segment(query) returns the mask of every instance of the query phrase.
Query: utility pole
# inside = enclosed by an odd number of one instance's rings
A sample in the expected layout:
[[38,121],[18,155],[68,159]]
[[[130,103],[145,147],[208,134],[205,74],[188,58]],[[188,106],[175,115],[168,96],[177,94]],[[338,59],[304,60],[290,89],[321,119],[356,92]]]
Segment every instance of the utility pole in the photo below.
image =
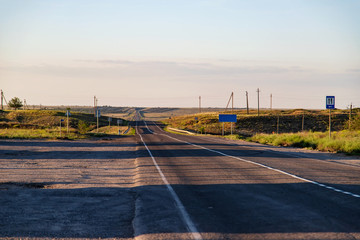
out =
[[270,94],[270,110],[272,110],[272,94]]
[[352,102],[350,105],[349,119],[349,131],[351,129],[351,125],[352,115]]
[[2,89],[1,92],[1,110],[5,109],[3,107],[3,103],[4,95]]
[[247,110],[247,114],[249,114],[249,108],[248,97],[248,93],[246,90],[246,104]]
[[234,93],[232,91],[232,112],[233,114],[234,102]]
[[7,106],[8,104],[6,100],[5,96],[2,90],[1,91],[1,110],[4,110],[4,102],[5,102]]
[[[231,99],[232,103],[232,106],[231,113],[233,113],[233,109],[234,103],[233,104],[234,100],[234,93],[232,92],[231,94],[225,110],[226,111],[229,105]],[[233,132],[233,124],[231,121],[231,136]]]
[[259,92],[260,92],[259,88],[257,88],[257,92],[258,106],[258,117],[260,115],[259,112]]
[[199,113],[201,113],[201,96],[199,96]]
[[94,97],[94,116],[96,116],[97,103],[97,99],[95,95]]
[[231,99],[232,101],[232,112],[233,110],[233,94],[234,96],[233,91],[231,94],[228,102],[225,110],[226,111],[229,105],[230,101]]
[[304,130],[304,120],[305,114],[305,110],[303,111],[302,122],[302,133]]

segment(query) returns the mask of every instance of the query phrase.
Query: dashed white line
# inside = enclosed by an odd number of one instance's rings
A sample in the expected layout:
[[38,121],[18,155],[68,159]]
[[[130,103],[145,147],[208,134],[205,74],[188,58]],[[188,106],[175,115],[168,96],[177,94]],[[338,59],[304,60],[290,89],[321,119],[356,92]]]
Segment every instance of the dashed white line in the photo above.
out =
[[[184,206],[174,190],[166,178],[156,161],[150,150],[143,139],[141,135],[142,134],[137,133],[140,137],[152,160],[162,179],[170,193],[174,200],[180,212],[181,216],[189,231],[189,232],[195,240],[202,240],[202,237],[195,225],[191,219]],[[147,126],[145,122],[146,127],[152,132]],[[136,127],[137,129],[137,124]]]
[[[177,141],[185,143],[212,152],[228,157],[252,164],[278,172],[303,181],[306,182],[311,183],[318,186],[337,192],[348,195],[353,197],[360,198],[360,194],[355,194],[350,192],[339,189],[323,184],[319,183],[315,181],[304,178],[284,171],[279,169],[274,168],[266,165],[255,162],[241,158],[226,154],[216,150],[211,149],[198,145],[185,141],[175,138],[166,134],[161,134]],[[161,130],[162,130],[155,122],[154,124]]]

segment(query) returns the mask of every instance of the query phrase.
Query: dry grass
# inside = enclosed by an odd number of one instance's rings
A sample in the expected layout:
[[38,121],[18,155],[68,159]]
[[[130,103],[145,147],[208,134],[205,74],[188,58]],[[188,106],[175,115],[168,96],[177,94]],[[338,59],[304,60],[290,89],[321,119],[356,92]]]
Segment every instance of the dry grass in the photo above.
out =
[[[54,139],[60,137],[60,120],[63,119],[62,126],[62,138],[75,139],[85,138],[89,137],[87,133],[96,128],[96,118],[91,114],[76,112],[71,112],[71,116],[69,118],[69,124],[70,130],[69,134],[65,134],[66,132],[67,119],[65,115],[65,111],[51,110],[18,110],[16,111],[0,111],[0,138],[22,138],[26,139],[33,138],[49,138]],[[108,117],[104,116],[99,119],[100,128],[109,124]],[[107,134],[118,134],[118,128],[115,129]],[[115,125],[117,119],[113,118],[111,124]],[[123,120],[123,124],[127,124],[127,122]]]
[[[60,138],[60,130],[59,128],[39,129],[22,129],[13,128],[9,129],[0,129],[0,138],[13,139],[13,138],[20,139],[29,139],[44,138],[55,139]],[[61,138],[72,139],[82,139],[86,138],[86,136],[81,134],[76,133],[75,129],[70,129],[72,130],[68,132],[70,133],[66,133],[66,129],[63,128],[62,131]]]
[[343,130],[345,131],[333,132],[330,139],[328,133],[324,132],[311,132],[299,133],[277,134],[258,134],[250,138],[251,141],[278,146],[286,146],[307,148],[330,152],[343,152],[343,153],[360,155],[360,131],[353,131]]
[[90,133],[94,134],[98,133],[101,134],[114,135],[118,135],[119,133],[119,129],[121,134],[125,134],[123,133],[129,128],[126,126],[119,126],[121,127],[115,126],[106,126],[104,127],[100,127],[97,132],[97,129],[92,130]]

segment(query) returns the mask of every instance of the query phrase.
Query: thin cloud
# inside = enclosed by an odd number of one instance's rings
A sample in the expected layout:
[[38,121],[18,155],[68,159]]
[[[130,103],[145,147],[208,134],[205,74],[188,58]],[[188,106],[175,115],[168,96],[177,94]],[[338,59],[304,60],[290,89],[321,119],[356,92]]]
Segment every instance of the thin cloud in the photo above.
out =
[[308,69],[298,66],[269,66],[263,65],[245,66],[244,63],[240,63],[234,64],[234,62],[229,60],[229,64],[223,64],[227,62],[222,59],[220,60],[221,64],[206,62],[196,62],[174,61],[133,61],[114,59],[106,59],[104,60],[76,60],[77,62],[88,63],[94,63],[102,65],[112,65],[115,67],[118,65],[126,66],[130,68],[136,68],[138,71],[152,69],[152,71],[158,71],[165,73],[171,73],[181,75],[203,75],[214,74],[219,75],[226,74],[224,75],[231,74],[278,74],[296,72],[294,73],[305,72],[310,72],[314,70]]

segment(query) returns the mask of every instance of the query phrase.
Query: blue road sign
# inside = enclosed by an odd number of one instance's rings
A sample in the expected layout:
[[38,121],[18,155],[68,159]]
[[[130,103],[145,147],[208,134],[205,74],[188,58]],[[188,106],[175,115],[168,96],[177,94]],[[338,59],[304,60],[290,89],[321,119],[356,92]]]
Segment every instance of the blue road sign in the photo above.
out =
[[233,114],[219,114],[219,122],[237,122],[237,115]]
[[326,109],[334,109],[335,107],[335,96],[326,96]]
[[97,117],[101,117],[101,113],[100,110],[97,110]]
[[67,110],[65,114],[65,116],[71,116],[71,114],[69,110]]
[[59,120],[62,122],[64,122],[64,119]]

